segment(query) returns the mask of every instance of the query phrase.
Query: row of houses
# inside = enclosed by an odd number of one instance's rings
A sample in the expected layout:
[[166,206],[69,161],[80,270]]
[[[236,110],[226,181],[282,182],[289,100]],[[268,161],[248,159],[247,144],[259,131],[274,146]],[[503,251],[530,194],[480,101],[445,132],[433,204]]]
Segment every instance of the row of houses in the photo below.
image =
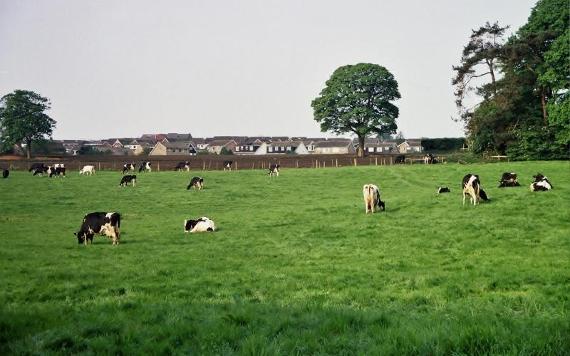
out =
[[[258,137],[236,136],[217,136],[209,138],[194,138],[189,134],[168,133],[170,134],[145,134],[138,138],[113,138],[105,140],[88,141],[66,140],[61,141],[67,153],[73,155],[80,154],[86,150],[118,155],[134,155],[147,154],[151,156],[178,155],[195,155],[200,153],[215,154],[256,155],[279,154],[297,154],[301,155],[314,154],[355,154],[358,146],[358,141],[346,138],[335,138],[331,139],[323,138],[295,137]],[[382,140],[375,138],[370,138],[365,140],[365,150],[370,154],[403,153],[415,153],[422,152],[421,140]]]

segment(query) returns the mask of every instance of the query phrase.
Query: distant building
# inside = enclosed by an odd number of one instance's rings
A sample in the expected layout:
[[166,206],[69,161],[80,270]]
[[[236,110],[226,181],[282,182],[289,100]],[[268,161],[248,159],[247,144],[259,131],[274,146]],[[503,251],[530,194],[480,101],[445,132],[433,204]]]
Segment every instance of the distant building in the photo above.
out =
[[224,149],[234,152],[236,147],[238,144],[235,140],[231,139],[229,140],[225,139],[222,139],[218,140],[214,140],[209,142],[208,145],[207,150],[209,153],[220,154],[223,148]]
[[331,139],[330,140],[315,142],[314,145],[314,154],[355,154],[355,149],[351,139]]
[[396,146],[399,153],[420,153],[424,150],[423,149],[421,145],[421,139],[408,139]]
[[197,150],[194,144],[190,141],[162,142],[157,142],[156,144],[150,152],[148,156],[180,155],[197,155]]

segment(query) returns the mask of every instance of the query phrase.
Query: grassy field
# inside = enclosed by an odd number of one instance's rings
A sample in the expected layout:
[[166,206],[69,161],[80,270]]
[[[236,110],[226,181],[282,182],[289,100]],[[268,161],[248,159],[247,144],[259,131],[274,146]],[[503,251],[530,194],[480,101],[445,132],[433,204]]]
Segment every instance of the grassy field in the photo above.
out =
[[[63,353],[161,354],[391,354],[570,354],[570,162],[526,162],[467,165],[404,166],[282,170],[280,178],[269,179],[264,171],[194,172],[204,177],[206,188],[202,191],[185,191],[190,174],[170,172],[141,174],[137,187],[119,188],[120,172],[101,172],[86,178],[70,171],[66,179],[35,178],[26,172],[14,172],[0,183],[0,354]],[[96,237],[93,246],[78,245],[74,236],[85,213],[93,211],[119,211],[123,214],[121,244],[113,247],[106,237]],[[460,182],[465,173],[478,173],[491,201],[475,207],[461,204]],[[361,190],[364,183],[379,184],[388,211],[365,216]],[[183,234],[183,219],[207,215],[216,222],[219,232],[200,234]],[[555,188],[549,192],[530,193],[528,185],[537,171],[547,175]],[[503,171],[517,171],[522,187],[498,189],[497,182]],[[435,195],[437,185],[449,185],[451,194]]]

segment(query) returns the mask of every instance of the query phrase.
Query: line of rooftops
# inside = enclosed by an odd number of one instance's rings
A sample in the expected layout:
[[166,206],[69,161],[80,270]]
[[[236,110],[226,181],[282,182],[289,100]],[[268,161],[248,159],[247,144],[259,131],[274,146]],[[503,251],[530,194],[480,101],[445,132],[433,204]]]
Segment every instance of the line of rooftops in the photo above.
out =
[[[170,133],[166,134],[144,134],[138,138],[114,138],[99,140],[56,140],[55,142],[62,144],[67,154],[78,155],[87,150],[116,155],[175,155],[222,154],[255,155],[278,154],[355,154],[358,146],[358,140],[347,138],[323,138],[275,136],[271,137],[263,136],[216,136],[208,138],[195,138],[190,134]],[[384,140],[376,138],[367,138],[365,142],[365,150],[370,154],[395,153],[418,153],[423,151],[420,139],[394,140]]]

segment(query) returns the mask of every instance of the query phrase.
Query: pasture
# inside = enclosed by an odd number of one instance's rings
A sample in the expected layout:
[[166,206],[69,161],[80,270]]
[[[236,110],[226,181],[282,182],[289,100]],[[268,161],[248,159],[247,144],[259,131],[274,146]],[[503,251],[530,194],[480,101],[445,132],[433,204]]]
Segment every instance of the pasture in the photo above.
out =
[[[0,181],[0,353],[213,354],[524,354],[569,354],[570,346],[570,162],[502,162],[493,164],[282,169],[280,177],[270,179],[265,170],[166,172],[138,174],[137,187],[119,187],[120,172],[98,172],[93,176],[81,176],[72,170],[65,179],[33,177],[26,172],[11,172],[9,179]],[[92,246],[79,245],[73,235],[79,228],[84,214],[93,211],[117,211],[122,214],[120,246],[113,246],[106,237],[96,237]],[[475,207],[461,204],[461,179],[465,173],[478,173],[491,201]],[[361,187],[366,183],[378,184],[387,212],[365,215]],[[183,234],[183,220],[202,216],[213,218],[219,231],[213,233]],[[530,192],[528,186],[537,171],[547,175],[555,188],[549,192]],[[497,188],[501,172],[518,172],[521,188]],[[203,191],[185,190],[192,174],[204,177],[205,187]],[[435,195],[438,185],[448,185],[452,193]]]

